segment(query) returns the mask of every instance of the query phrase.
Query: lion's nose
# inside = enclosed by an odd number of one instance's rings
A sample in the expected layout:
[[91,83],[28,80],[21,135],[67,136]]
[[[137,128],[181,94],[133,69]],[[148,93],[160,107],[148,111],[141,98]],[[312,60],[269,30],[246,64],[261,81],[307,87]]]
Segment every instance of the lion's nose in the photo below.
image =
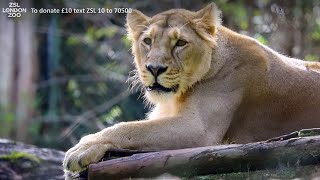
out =
[[157,65],[147,64],[146,67],[148,71],[149,71],[156,77],[163,73],[167,70],[168,67],[163,66],[159,65]]

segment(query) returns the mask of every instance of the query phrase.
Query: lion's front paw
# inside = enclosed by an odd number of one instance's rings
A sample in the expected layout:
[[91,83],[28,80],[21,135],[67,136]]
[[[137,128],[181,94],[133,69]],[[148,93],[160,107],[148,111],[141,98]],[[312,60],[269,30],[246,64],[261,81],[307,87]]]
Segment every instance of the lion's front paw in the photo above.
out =
[[64,169],[69,170],[67,171],[75,172],[83,170],[91,163],[95,163],[102,159],[106,151],[113,147],[109,144],[95,143],[85,142],[81,142],[77,144],[77,145],[70,149],[66,152],[63,164]]

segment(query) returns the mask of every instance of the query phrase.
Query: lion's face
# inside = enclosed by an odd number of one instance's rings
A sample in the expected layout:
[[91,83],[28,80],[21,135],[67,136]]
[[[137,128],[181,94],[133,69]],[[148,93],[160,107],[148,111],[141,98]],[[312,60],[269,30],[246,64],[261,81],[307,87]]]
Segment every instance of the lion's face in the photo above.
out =
[[[212,11],[218,11],[211,5],[198,12],[192,12],[184,10],[173,10],[162,13],[150,18],[135,10],[133,13],[128,15],[128,30],[130,38],[133,40],[133,53],[135,57],[135,61],[139,76],[139,78],[146,90],[146,95],[150,101],[156,103],[160,101],[165,101],[173,96],[177,97],[186,92],[193,84],[202,79],[205,74],[209,71],[211,63],[211,57],[212,49],[215,44],[214,36],[216,23],[214,15]],[[211,25],[207,18],[211,18]]]

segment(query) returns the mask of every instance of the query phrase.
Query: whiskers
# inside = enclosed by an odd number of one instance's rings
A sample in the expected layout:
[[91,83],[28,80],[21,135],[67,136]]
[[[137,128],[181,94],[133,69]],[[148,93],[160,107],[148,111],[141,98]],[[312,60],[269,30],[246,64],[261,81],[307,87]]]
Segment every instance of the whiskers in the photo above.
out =
[[150,101],[148,99],[145,93],[143,95],[143,103],[145,106],[143,107],[150,110],[153,109],[155,105]]
[[126,82],[129,84],[129,88],[132,93],[135,93],[139,91],[139,90],[143,90],[143,86],[139,78],[138,70],[133,70],[129,72],[129,76]]
[[138,70],[136,69],[134,70],[133,70],[129,72],[129,76],[126,82],[129,84],[129,88],[132,93],[135,93],[140,92],[138,98],[138,99],[142,97],[146,97],[142,94],[144,94],[145,88],[141,82],[139,77]]

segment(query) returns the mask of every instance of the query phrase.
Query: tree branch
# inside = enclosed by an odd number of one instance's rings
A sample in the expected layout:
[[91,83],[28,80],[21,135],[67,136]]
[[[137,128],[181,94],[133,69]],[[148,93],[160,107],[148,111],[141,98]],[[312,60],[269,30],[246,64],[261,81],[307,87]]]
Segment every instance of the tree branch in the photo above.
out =
[[173,175],[184,177],[189,177],[203,175],[247,171],[263,169],[271,169],[279,167],[296,167],[320,163],[320,136],[314,136],[310,137],[300,137],[283,141],[261,142],[246,144],[236,144],[205,147],[155,152],[143,153],[136,151],[124,150],[125,153],[121,155],[122,150],[118,150],[116,157],[121,156],[129,156],[113,159],[90,165],[88,169],[88,180],[111,179],[150,177],[158,176],[164,173],[169,173]]

